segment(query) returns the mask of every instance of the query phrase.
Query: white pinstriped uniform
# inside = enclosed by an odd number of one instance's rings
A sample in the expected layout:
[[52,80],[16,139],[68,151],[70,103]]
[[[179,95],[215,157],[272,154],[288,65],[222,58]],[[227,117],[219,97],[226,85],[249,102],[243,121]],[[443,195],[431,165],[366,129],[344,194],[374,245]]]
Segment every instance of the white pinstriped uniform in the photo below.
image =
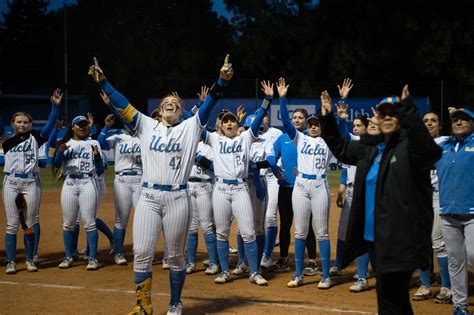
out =
[[136,208],[140,194],[141,187],[142,167],[140,143],[138,139],[127,134],[111,135],[106,140],[110,148],[114,150],[114,155],[115,159],[114,168],[115,173],[114,188],[115,220],[115,227],[119,229],[126,229],[129,219],[131,208]]
[[[330,202],[330,195],[326,173],[332,154],[324,140],[320,137],[314,138],[297,131],[295,139],[297,143],[298,161],[298,176],[296,177],[294,189],[292,196],[295,222],[295,237],[299,239],[305,240],[307,236],[309,228],[308,222],[312,213],[313,217],[312,223],[317,240],[329,240],[328,225]],[[303,175],[317,176],[317,179],[305,179]]]
[[[188,182],[188,190],[190,195],[192,212],[192,218],[189,233],[193,234],[198,232],[198,227],[200,226],[204,234],[207,234],[214,231],[214,225],[212,205],[212,191],[213,187],[212,184],[214,176],[213,172],[203,169],[197,165],[193,165],[189,180],[197,179],[203,182],[193,181]],[[212,151],[209,145],[199,142],[196,154],[203,156],[210,160],[213,160]]]
[[[190,203],[188,191],[185,189],[193,164],[202,128],[198,114],[173,127],[167,127],[151,118],[139,113],[136,135],[140,143],[143,167],[143,173],[142,180],[143,184],[134,217],[133,237],[134,241],[134,272],[151,272],[154,253],[159,234],[163,228],[168,256],[168,262],[171,270],[180,271],[186,269],[186,261],[185,250],[188,231],[191,219]],[[153,189],[159,185],[171,185],[171,191],[160,189]]]
[[[214,217],[216,228],[217,240],[224,241],[228,240],[230,229],[232,215],[237,219],[238,227],[244,242],[248,243],[255,240],[255,231],[252,207],[248,186],[245,181],[248,176],[248,169],[250,148],[252,144],[256,139],[250,129],[231,139],[224,136],[220,136],[215,133],[207,133],[207,143],[212,147],[214,158],[214,171],[216,179],[212,200],[213,200]],[[236,181],[236,184],[227,184],[223,181],[231,180]]]
[[[38,174],[38,154],[39,152],[37,139],[31,133],[24,141],[18,144],[5,153],[5,161],[4,172],[6,173],[3,182],[3,198],[7,220],[6,232],[10,234],[17,234],[19,223],[19,212],[15,203],[15,199],[19,193],[23,193],[27,204],[27,210],[25,216],[26,223],[30,228],[36,222],[39,211],[40,200],[41,196],[41,185]],[[13,174],[27,174],[27,178],[19,178]]]
[[[61,206],[63,214],[63,230],[73,232],[79,213],[84,223],[84,227],[88,232],[96,229],[96,222],[95,224],[98,198],[98,191],[94,158],[92,146],[96,146],[100,149],[99,143],[95,140],[90,139],[84,140],[77,140],[71,139],[65,144],[70,147],[64,152],[63,175],[66,177],[64,181],[61,193]],[[85,178],[71,178],[79,175]]]

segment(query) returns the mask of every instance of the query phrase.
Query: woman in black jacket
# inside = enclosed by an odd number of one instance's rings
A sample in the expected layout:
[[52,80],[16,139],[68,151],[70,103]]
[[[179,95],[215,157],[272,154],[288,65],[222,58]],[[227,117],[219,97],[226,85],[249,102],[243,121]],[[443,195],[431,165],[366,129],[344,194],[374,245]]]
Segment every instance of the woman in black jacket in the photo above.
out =
[[337,159],[343,163],[357,166],[354,187],[354,195],[348,227],[347,244],[343,261],[344,268],[361,254],[368,251],[377,279],[376,289],[379,314],[412,314],[409,296],[409,281],[414,270],[427,268],[431,253],[431,232],[433,219],[432,198],[432,190],[430,182],[430,170],[441,155],[441,150],[431,138],[419,116],[414,102],[405,86],[403,90],[401,102],[386,101],[377,106],[376,115],[381,133],[380,138],[370,145],[359,142],[347,142],[339,134],[334,117],[331,113],[331,99],[326,90],[321,94],[322,108],[321,126],[322,136]]

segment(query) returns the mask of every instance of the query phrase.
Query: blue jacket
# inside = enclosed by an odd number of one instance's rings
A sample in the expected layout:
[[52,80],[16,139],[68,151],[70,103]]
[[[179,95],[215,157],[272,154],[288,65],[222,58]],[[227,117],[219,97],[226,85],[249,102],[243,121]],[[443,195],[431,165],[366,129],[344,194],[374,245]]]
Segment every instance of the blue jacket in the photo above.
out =
[[287,187],[293,187],[295,180],[295,171],[297,168],[297,147],[295,142],[290,139],[287,133],[285,133],[280,136],[276,140],[273,145],[274,151],[274,155],[267,156],[267,160],[272,167],[272,171],[276,165],[279,158],[281,158],[282,164],[282,170],[284,178],[278,181],[279,185]]
[[456,152],[455,148],[458,142],[457,138],[453,136],[446,141],[439,144],[443,151],[441,159],[436,164],[436,168],[439,180],[440,210],[440,215],[455,214],[470,215],[474,215],[474,131],[469,134],[459,139],[459,146]]

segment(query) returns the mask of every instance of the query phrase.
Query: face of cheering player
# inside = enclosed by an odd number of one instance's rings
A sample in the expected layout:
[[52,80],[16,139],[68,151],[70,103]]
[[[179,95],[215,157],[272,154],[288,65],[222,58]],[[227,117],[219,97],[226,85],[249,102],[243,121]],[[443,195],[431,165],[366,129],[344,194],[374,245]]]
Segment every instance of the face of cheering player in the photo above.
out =
[[354,135],[359,136],[367,133],[367,129],[365,125],[364,125],[360,119],[355,119],[353,123],[353,131]]
[[319,137],[321,133],[319,122],[317,119],[309,119],[311,120],[307,121],[307,127],[308,135],[312,137]]
[[470,133],[474,130],[474,120],[470,119],[471,118],[466,115],[456,115],[455,117],[451,117],[452,125],[452,134],[457,137],[461,137],[466,135]]
[[367,129],[367,133],[370,135],[375,136],[380,134],[380,129],[378,125],[374,123],[370,120],[369,120]]
[[76,140],[83,140],[89,137],[90,133],[90,125],[88,121],[80,121],[79,123],[75,124],[72,128],[74,134],[73,139]]
[[432,138],[436,138],[440,136],[441,127],[438,115],[434,113],[430,112],[431,113],[426,113],[423,117],[423,122],[426,127]]
[[12,122],[12,126],[15,130],[16,135],[17,134],[22,134],[28,132],[32,129],[32,121],[29,117],[22,115],[18,115],[13,118]]
[[163,99],[160,105],[161,122],[166,126],[173,126],[179,123],[179,120],[182,114],[182,110],[181,105],[179,99],[173,96],[168,96]]
[[292,122],[296,128],[297,129],[299,130],[304,129],[307,117],[301,112],[297,111],[295,111],[292,116]]
[[223,135],[229,138],[233,138],[238,135],[238,131],[239,127],[238,123],[234,118],[230,116],[225,116],[222,121],[221,130]]

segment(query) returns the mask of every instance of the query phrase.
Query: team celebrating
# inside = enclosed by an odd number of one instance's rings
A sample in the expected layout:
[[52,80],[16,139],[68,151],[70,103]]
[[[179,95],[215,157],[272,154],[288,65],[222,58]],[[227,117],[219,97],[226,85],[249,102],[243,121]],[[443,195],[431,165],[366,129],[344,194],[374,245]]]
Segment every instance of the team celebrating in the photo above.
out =
[[[38,167],[50,167],[63,183],[60,200],[63,217],[64,258],[58,268],[69,269],[79,257],[77,242],[80,221],[86,230],[88,271],[98,270],[101,266],[97,258],[98,229],[108,235],[116,265],[128,265],[123,247],[130,215],[133,207],[133,262],[136,302],[130,314],[153,314],[152,299],[153,262],[159,235],[164,235],[166,265],[169,270],[170,301],[167,314],[183,314],[181,297],[186,276],[196,272],[199,227],[203,233],[208,256],[205,274],[214,275],[215,284],[225,284],[237,276],[248,274],[249,283],[264,287],[270,283],[264,274],[290,271],[288,252],[291,240],[290,231],[294,217],[294,274],[288,277],[287,288],[304,285],[305,277],[320,274],[318,289],[331,289],[334,277],[342,276],[345,267],[355,261],[357,269],[350,292],[358,293],[369,289],[367,278],[375,274],[378,312],[382,314],[413,314],[410,301],[433,299],[437,303],[454,303],[453,314],[468,314],[468,271],[474,262],[474,133],[474,110],[470,108],[449,108],[452,135],[441,136],[442,125],[439,113],[429,112],[420,117],[407,85],[403,88],[401,97],[386,97],[373,110],[373,116],[360,115],[354,118],[351,132],[347,127],[349,106],[348,96],[353,86],[349,78],[338,88],[340,97],[335,106],[327,90],[321,93],[321,112],[309,115],[304,108],[295,109],[290,116],[287,97],[290,87],[282,77],[274,84],[269,81],[261,81],[264,100],[254,114],[246,116],[242,107],[236,113],[223,109],[217,116],[214,128],[209,128],[211,112],[226,90],[234,71],[227,55],[216,82],[209,88],[201,87],[197,103],[189,112],[185,112],[183,102],[176,92],[167,95],[149,117],[138,110],[110,84],[95,58],[88,73],[101,89],[100,95],[111,111],[97,140],[91,136],[92,118],[84,116],[74,117],[64,138],[57,142],[58,129],[62,128],[62,121],[58,121],[62,92],[57,88],[51,97],[52,107],[47,123],[40,131],[32,129],[33,118],[25,112],[15,113],[10,121],[15,133],[9,136],[0,120],[0,137],[5,156],[3,199],[7,219],[5,237],[7,261],[6,274],[16,274],[16,241],[19,228],[23,229],[27,272],[37,272],[40,231],[39,213],[41,196],[41,184]],[[343,164],[336,204],[341,209],[335,258],[332,266],[329,227],[331,196],[328,178],[329,163],[333,156]],[[102,150],[114,150],[114,198],[115,218],[113,233],[96,214],[105,193],[104,173],[107,159]],[[270,127],[268,112],[276,89],[284,131]],[[229,266],[229,239],[233,219],[237,224],[238,264]],[[436,257],[441,280],[440,290],[435,295],[432,287],[433,253]],[[413,296],[409,297],[409,283],[415,270],[420,274],[420,286]],[[116,120],[123,124],[125,133],[111,134],[110,129]],[[274,261],[272,252],[278,236],[280,244],[280,257]],[[316,244],[319,245],[320,267],[316,262]],[[310,261],[305,265],[305,249]]]

